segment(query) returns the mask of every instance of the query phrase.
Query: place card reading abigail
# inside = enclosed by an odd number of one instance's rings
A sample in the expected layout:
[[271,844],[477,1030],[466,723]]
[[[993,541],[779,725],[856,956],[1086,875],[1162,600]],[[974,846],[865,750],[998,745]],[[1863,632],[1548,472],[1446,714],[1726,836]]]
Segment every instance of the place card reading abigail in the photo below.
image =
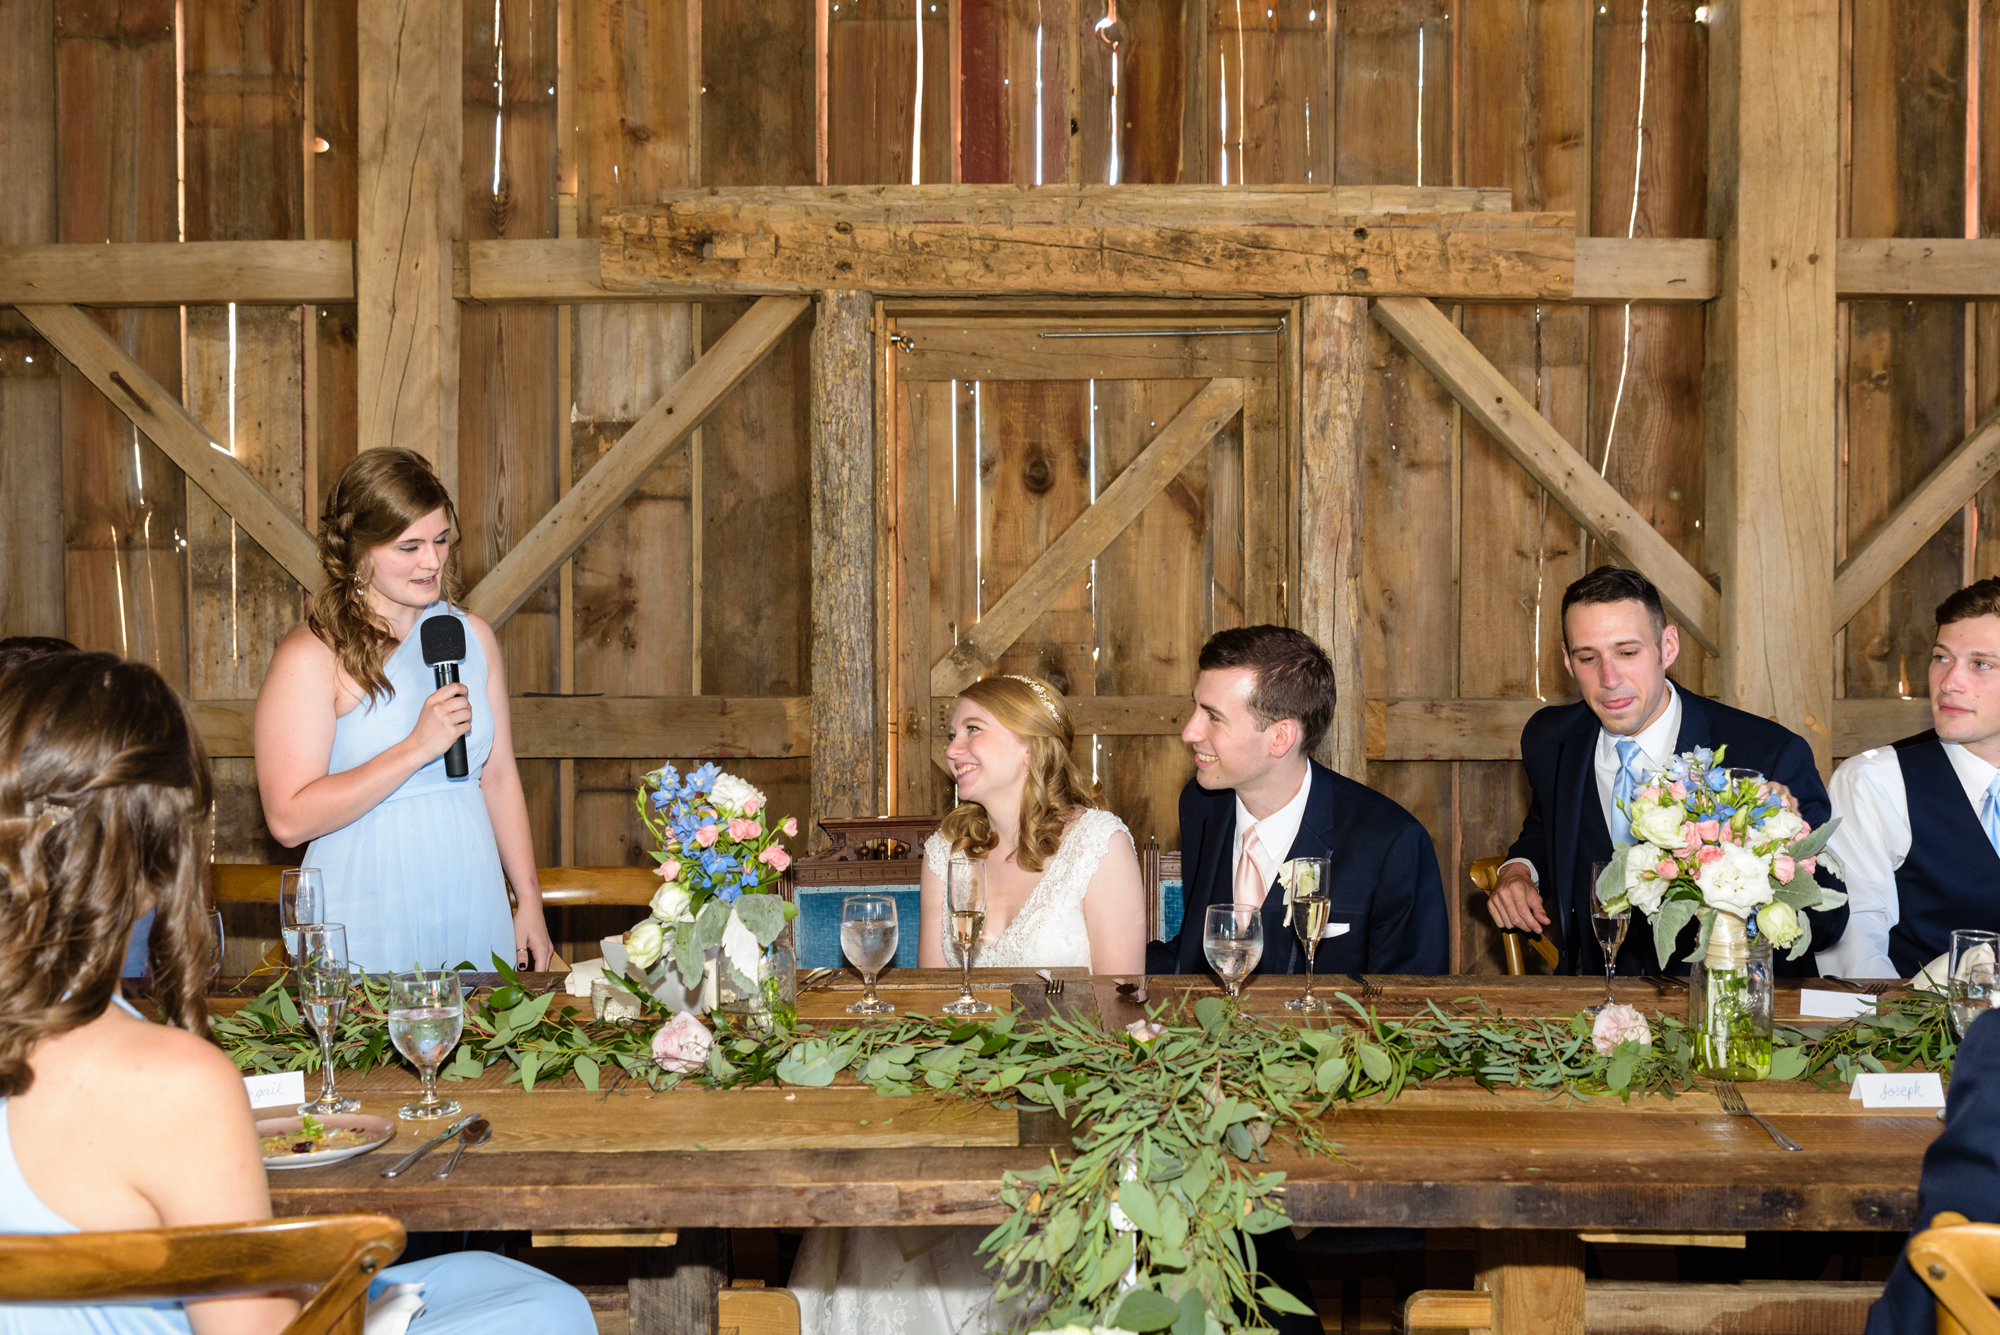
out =
[[1876,1000],[1872,995],[1835,992],[1821,989],[1803,988],[1800,994],[1800,1014],[1802,1018],[1847,1019],[1876,1013]]
[[1866,1109],[1896,1108],[1931,1109],[1943,1107],[1946,1101],[1940,1075],[1935,1072],[1906,1072],[1902,1073],[1865,1073],[1856,1077],[1849,1097],[1861,1099]]
[[305,1102],[305,1077],[302,1071],[247,1075],[243,1079],[252,1109],[283,1105],[298,1105]]

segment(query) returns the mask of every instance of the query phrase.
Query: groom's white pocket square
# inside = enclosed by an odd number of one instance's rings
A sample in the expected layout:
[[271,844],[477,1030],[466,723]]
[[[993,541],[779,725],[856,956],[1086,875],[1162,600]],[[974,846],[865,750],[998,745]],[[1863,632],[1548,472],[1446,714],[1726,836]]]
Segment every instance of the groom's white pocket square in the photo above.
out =
[[1342,922],[1328,922],[1322,932],[1320,939],[1323,940],[1341,936],[1347,934],[1350,930],[1351,924]]

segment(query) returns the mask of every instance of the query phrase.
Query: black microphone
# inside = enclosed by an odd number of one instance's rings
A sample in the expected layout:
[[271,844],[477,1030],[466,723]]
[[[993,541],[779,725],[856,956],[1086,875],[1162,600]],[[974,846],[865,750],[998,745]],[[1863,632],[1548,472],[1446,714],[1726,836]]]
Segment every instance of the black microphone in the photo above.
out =
[[[421,625],[421,644],[425,663],[433,667],[437,688],[460,682],[458,665],[466,656],[466,639],[463,623],[455,616],[448,614],[427,619]],[[466,738],[461,734],[444,753],[446,775],[452,778],[464,778],[468,773]]]

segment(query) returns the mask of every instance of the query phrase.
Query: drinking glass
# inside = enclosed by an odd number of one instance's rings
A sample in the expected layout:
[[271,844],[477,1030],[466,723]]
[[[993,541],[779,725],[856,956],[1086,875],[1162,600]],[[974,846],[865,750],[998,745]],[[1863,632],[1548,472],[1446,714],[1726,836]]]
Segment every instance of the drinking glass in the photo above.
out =
[[1306,970],[1306,983],[1303,995],[1285,1002],[1287,1009],[1309,1012],[1331,1009],[1329,1004],[1316,998],[1313,992],[1316,949],[1330,917],[1331,909],[1330,859],[1318,857],[1308,857],[1289,860],[1281,873],[1286,889],[1292,924],[1304,951]]
[[206,960],[205,977],[210,983],[220,977],[223,965],[225,937],[223,918],[220,910],[213,910],[207,915],[212,944]]
[[1629,906],[1614,913],[1607,910],[1597,896],[1596,887],[1609,864],[1593,862],[1591,883],[1592,924],[1596,938],[1605,955],[1605,972],[1606,996],[1603,1005],[1607,1007],[1616,1004],[1612,989],[1616,957],[1629,928],[1631,915]]
[[419,1068],[422,1084],[421,1098],[398,1109],[398,1116],[407,1120],[430,1120],[455,1116],[461,1111],[459,1102],[439,1099],[436,1070],[460,1040],[463,1024],[463,1001],[459,974],[450,970],[419,970],[393,974],[389,981],[388,1027],[391,1040],[398,1051]]
[[891,897],[876,895],[858,895],[845,898],[842,909],[841,942],[844,955],[863,975],[865,990],[863,998],[845,1008],[849,1014],[877,1015],[894,1013],[895,1006],[876,996],[877,976],[894,958],[898,944],[898,925],[895,901]]
[[338,1022],[347,1002],[351,984],[344,924],[299,924],[298,970],[301,1005],[320,1039],[322,1062],[322,1087],[318,1099],[299,1107],[298,1114],[318,1116],[358,1112],[359,1101],[341,1098],[336,1092],[333,1054]]
[[297,930],[301,925],[322,923],[326,917],[322,876],[319,869],[301,867],[282,871],[280,881],[280,900],[281,932],[289,955],[295,965],[301,957]]
[[[2000,962],[2000,933],[1961,928],[1952,933],[1949,961],[1949,974],[1946,988],[1955,1024],[1958,1018],[1958,1004],[1973,970],[1981,966],[1991,967]],[[1959,1026],[1959,1036],[1963,1038],[1963,1027]]]
[[962,1016],[990,1014],[991,1005],[973,998],[970,988],[970,972],[973,956],[983,933],[986,905],[985,860],[964,858],[949,862],[946,891],[945,926],[947,939],[956,945],[961,957],[961,995],[941,1008],[944,1013]]
[[1229,997],[1239,999],[1241,983],[1260,963],[1263,947],[1261,907],[1229,903],[1210,905],[1205,912],[1203,942],[1206,958],[1223,982]]
[[2000,994],[1996,994],[1996,973],[2000,973],[2000,967],[1991,962],[1976,962],[1967,964],[1964,978],[1954,981],[1951,993],[1950,1012],[1954,1028],[1961,1040],[1974,1021],[2000,1001]]

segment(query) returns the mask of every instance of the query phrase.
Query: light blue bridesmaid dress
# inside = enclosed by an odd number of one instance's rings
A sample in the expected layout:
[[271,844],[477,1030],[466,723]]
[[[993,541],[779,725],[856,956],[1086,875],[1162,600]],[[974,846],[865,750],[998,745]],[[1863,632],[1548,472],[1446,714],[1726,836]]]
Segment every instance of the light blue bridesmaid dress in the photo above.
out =
[[[302,863],[321,870],[328,907],[324,920],[344,924],[351,963],[372,973],[455,966],[463,961],[487,971],[495,954],[512,965],[516,958],[512,923],[496,842],[479,784],[494,738],[494,721],[487,697],[488,666],[481,643],[468,623],[460,679],[469,689],[473,725],[467,739],[468,775],[448,779],[442,755],[426,764],[383,801],[350,824],[312,841]],[[442,603],[433,604],[383,665],[394,695],[367,699],[337,720],[328,773],[350,771],[405,739],[414,729],[423,704],[436,689],[433,670],[422,661],[421,624],[433,616],[466,616]]]

